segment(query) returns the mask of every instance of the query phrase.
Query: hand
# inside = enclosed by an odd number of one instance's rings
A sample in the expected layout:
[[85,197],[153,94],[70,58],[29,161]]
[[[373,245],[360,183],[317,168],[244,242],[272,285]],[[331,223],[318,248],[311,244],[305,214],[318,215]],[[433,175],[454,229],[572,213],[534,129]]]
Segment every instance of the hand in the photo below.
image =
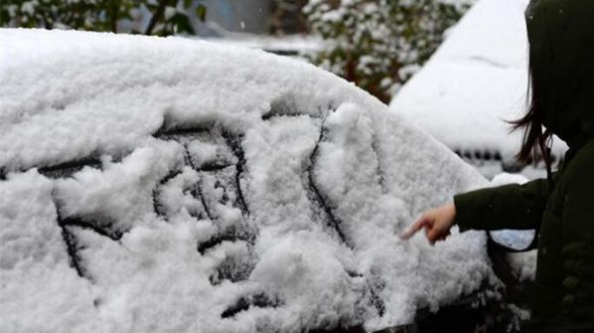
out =
[[429,210],[424,213],[411,227],[400,235],[401,239],[405,240],[409,239],[422,229],[425,229],[427,240],[433,245],[438,241],[445,240],[450,234],[450,230],[454,223],[456,212],[455,205],[451,203],[438,208]]

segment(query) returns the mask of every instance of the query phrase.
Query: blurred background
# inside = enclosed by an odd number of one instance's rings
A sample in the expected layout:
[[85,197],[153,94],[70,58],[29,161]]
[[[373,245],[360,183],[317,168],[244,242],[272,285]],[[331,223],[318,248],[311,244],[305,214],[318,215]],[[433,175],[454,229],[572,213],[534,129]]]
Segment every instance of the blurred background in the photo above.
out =
[[[521,173],[530,178],[544,176],[544,169],[538,160],[524,166],[515,162],[514,155],[520,145],[521,133],[510,134],[506,121],[518,118],[526,108],[527,76],[527,44],[523,13],[528,0],[151,0],[147,1],[133,0],[0,0],[0,26],[51,29],[68,29],[161,36],[177,36],[255,48],[309,62],[353,82],[435,137],[489,178],[503,172]],[[564,147],[558,144],[553,149],[554,157],[559,160]]]

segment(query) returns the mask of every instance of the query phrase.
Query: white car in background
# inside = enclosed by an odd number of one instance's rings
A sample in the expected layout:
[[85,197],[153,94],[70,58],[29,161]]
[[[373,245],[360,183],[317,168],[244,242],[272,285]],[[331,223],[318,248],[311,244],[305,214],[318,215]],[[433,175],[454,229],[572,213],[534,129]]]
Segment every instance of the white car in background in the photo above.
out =
[[[488,260],[483,232],[456,233],[448,240],[432,248],[421,235],[406,243],[396,236],[424,209],[446,202],[454,193],[488,185],[486,180],[437,141],[415,129],[373,97],[341,79],[307,64],[257,51],[174,38],[166,39],[64,31],[16,30],[0,30],[0,272],[0,332],[347,332],[408,329],[436,310],[498,285]],[[482,308],[489,304],[495,295],[484,292]]]
[[[394,98],[389,107],[439,140],[467,161],[475,166],[489,179],[502,172],[521,172],[529,178],[546,177],[546,171],[542,163],[525,169],[515,162],[515,155],[520,149],[522,136],[520,132],[510,133],[511,126],[506,121],[519,119],[527,110],[528,74],[528,44],[524,13],[529,0],[479,0],[450,32],[448,37],[428,62],[402,89]],[[559,162],[567,147],[556,139],[552,151],[553,159]]]

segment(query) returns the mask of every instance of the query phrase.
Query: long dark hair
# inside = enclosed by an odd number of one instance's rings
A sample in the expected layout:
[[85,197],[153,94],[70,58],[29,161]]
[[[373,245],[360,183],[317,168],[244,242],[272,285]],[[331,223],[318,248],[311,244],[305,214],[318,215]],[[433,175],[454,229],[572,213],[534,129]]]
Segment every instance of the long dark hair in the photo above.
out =
[[550,174],[551,165],[552,163],[550,149],[552,143],[553,133],[547,129],[543,131],[543,125],[545,114],[544,106],[542,100],[542,89],[534,77],[534,72],[532,66],[530,66],[529,85],[528,92],[528,111],[522,118],[509,122],[512,126],[512,131],[522,130],[524,134],[521,148],[515,159],[519,161],[527,164],[533,161],[543,160]]

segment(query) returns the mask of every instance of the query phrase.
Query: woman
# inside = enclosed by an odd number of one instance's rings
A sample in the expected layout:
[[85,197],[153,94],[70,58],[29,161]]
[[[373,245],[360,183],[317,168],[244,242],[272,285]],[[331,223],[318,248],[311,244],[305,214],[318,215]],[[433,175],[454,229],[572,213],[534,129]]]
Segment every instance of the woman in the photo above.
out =
[[[427,238],[432,244],[447,237],[452,226],[456,223],[461,230],[534,229],[539,230],[539,243],[536,279],[537,289],[534,293],[532,318],[527,328],[528,332],[594,332],[594,29],[594,0],[532,0],[526,12],[526,17],[530,46],[531,106],[526,116],[514,123],[515,127],[525,129],[523,146],[518,156],[523,162],[534,156],[542,156],[549,167],[549,179],[536,180],[523,185],[512,185],[480,190],[455,196],[452,203],[426,212],[402,238],[408,238],[425,228]],[[557,172],[551,175],[548,145],[553,134],[565,141],[570,148]]]

